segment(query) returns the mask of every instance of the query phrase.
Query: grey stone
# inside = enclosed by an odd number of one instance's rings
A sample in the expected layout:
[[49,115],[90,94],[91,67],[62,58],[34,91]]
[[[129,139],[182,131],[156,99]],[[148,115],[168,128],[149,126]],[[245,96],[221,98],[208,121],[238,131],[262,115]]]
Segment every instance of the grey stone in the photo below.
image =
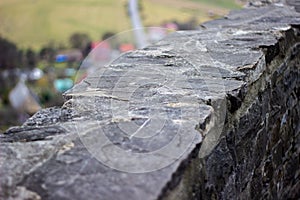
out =
[[[40,111],[20,127],[13,127],[0,136],[0,164],[1,168],[0,191],[0,199],[287,199],[300,197],[299,168],[300,136],[299,115],[300,111],[299,100],[299,63],[300,41],[299,32],[300,16],[294,8],[276,1],[278,3],[265,6],[263,1],[259,8],[252,7],[231,13],[226,18],[204,23],[199,30],[174,33],[158,43],[143,49],[124,54],[105,67],[98,68],[83,81],[65,94],[67,100],[62,108],[51,108]],[[288,1],[289,5],[298,5],[294,2]]]

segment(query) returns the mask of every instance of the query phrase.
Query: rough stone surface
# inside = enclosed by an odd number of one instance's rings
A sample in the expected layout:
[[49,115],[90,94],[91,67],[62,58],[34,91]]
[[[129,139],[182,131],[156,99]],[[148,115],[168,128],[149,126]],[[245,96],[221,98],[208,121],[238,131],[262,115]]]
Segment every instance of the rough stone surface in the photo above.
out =
[[[67,101],[62,108],[53,108],[42,110],[20,127],[13,127],[0,137],[0,164],[1,168],[0,191],[0,199],[296,199],[300,197],[300,144],[299,107],[300,14],[282,2],[256,8],[251,7],[243,10],[233,12],[225,18],[205,23],[198,31],[176,32],[154,45],[125,54],[104,68],[98,68],[83,81],[66,94]],[[176,145],[166,152],[149,154],[175,141]],[[104,145],[97,152],[89,151],[87,145]],[[115,147],[137,157],[127,160],[126,154],[119,154]],[[145,131],[143,136],[137,127],[142,127]],[[296,5],[297,1],[286,1],[291,5]],[[105,162],[99,162],[103,157],[107,156]],[[113,145],[105,145],[106,139]],[[123,171],[138,172],[145,173],[128,173]]]

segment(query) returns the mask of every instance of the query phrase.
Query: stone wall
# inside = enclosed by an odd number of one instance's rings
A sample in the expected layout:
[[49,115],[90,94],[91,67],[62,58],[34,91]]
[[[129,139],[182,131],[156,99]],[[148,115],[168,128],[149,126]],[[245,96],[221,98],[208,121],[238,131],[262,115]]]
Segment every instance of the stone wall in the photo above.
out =
[[229,105],[233,102],[238,102],[238,110],[228,113],[228,125],[223,134],[217,146],[210,155],[203,159],[200,182],[201,188],[198,195],[204,199],[235,199],[295,199],[299,198],[300,185],[299,146],[299,115],[300,111],[299,100],[299,88],[300,84],[299,73],[300,44],[297,36],[299,29],[295,28],[286,31],[282,39],[275,44],[266,48],[267,60],[265,68],[268,70],[262,72],[261,77],[255,82],[247,86],[247,93],[241,94],[237,97],[233,98],[229,98]]
[[[67,100],[62,108],[52,108],[41,110],[22,126],[11,128],[0,137],[0,163],[1,167],[0,192],[0,199],[297,199],[300,195],[300,175],[299,156],[300,150],[299,103],[300,15],[293,7],[281,2],[260,7],[253,7],[233,12],[225,18],[205,23],[197,31],[177,32],[154,45],[123,55],[104,68],[98,69],[65,95]],[[296,1],[287,1],[290,5],[294,5]]]

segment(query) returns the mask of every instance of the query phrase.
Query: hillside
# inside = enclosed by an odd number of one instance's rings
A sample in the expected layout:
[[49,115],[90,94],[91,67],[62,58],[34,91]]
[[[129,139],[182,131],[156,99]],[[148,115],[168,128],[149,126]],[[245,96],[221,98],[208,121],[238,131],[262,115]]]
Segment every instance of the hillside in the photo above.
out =
[[[0,35],[13,41],[21,48],[31,47],[38,50],[42,45],[52,41],[59,43],[65,44],[72,33],[77,32],[82,32],[87,33],[95,40],[99,39],[104,32],[109,31],[118,32],[130,29],[130,24],[125,5],[127,0],[45,0],[41,1],[33,0],[0,0]],[[184,21],[194,16],[200,22],[210,19],[208,13],[212,14],[221,15],[225,14],[231,9],[235,9],[241,7],[232,0],[214,0],[210,1],[206,0],[141,0],[143,21],[144,25],[158,25],[164,21],[175,19],[179,21]]]

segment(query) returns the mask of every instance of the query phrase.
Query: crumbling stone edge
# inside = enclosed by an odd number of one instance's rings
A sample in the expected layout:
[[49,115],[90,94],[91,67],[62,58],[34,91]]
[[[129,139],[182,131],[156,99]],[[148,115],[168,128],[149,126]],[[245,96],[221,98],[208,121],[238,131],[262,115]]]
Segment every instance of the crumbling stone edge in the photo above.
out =
[[300,167],[299,163],[300,143],[300,133],[299,120],[300,108],[299,104],[300,74],[300,38],[299,25],[292,25],[290,29],[286,30],[276,44],[271,46],[261,46],[265,53],[266,69],[258,80],[244,87],[236,97],[228,94],[227,101],[229,105],[238,105],[233,110],[229,108],[225,127],[217,145],[210,154],[203,157],[197,153],[188,161],[190,165],[184,165],[188,168],[181,177],[181,182],[173,189],[172,185],[167,186],[165,192],[161,195],[161,199],[287,199],[298,199],[300,194]]

